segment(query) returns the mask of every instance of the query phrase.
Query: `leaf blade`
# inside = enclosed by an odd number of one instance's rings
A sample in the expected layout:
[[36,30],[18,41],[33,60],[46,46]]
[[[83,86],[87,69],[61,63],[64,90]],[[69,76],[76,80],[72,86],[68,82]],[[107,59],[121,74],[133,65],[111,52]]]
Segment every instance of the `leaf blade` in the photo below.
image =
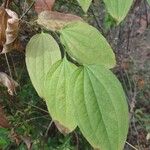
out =
[[61,58],[60,50],[58,45],[54,39],[51,35],[45,33],[41,33],[36,35],[31,38],[26,48],[26,63],[28,72],[33,85],[35,88],[40,97],[44,98],[44,83],[45,77],[51,66],[53,64],[58,60]]
[[45,88],[46,94],[45,94],[47,106],[48,106],[48,109],[56,125],[60,132],[67,134],[73,131],[76,127],[77,126],[74,117],[74,109],[70,100],[68,93],[68,82],[70,77],[72,73],[76,68],[75,65],[72,64],[65,59],[64,60],[56,62],[52,67],[49,72],[46,78],[45,83]]
[[147,1],[150,6],[150,0],[147,0]]
[[103,65],[107,68],[112,68],[114,67],[116,63],[115,56],[112,50],[112,49],[104,37],[100,34],[98,30],[91,26],[83,22],[78,21],[70,24],[60,31],[60,37],[61,41],[64,45],[66,47],[66,51],[67,51],[69,55],[76,59],[79,63],[84,64],[99,64]]
[[38,14],[43,11],[48,10],[52,10],[52,8],[55,2],[55,0],[36,0],[34,5],[35,9],[35,10]]
[[86,13],[92,1],[93,0],[77,0],[79,4],[82,8],[85,13]]
[[38,19],[37,22],[38,24],[43,26],[49,30],[56,31],[61,29],[65,26],[71,22],[78,21],[78,20],[82,20],[83,19],[78,16],[71,14],[62,13],[55,11],[44,11],[42,12],[38,15]]
[[[108,70],[101,66],[100,67],[93,65],[93,66],[81,68],[76,71],[71,81],[70,85],[72,85],[71,93],[73,93],[73,102],[76,110],[75,112],[77,115],[76,119],[79,127],[81,131],[85,137],[94,148],[106,150],[119,150],[123,148],[127,134],[128,126],[128,115],[127,106],[122,88],[120,84],[113,74]],[[113,81],[109,80],[113,78]],[[116,94],[117,91],[120,94]]]
[[103,0],[105,4],[107,9],[111,16],[117,20],[119,24],[124,19],[129,11],[129,9],[130,9],[133,2],[133,0],[124,0],[126,1],[122,0],[117,1],[115,0],[110,0],[112,1],[108,0]]

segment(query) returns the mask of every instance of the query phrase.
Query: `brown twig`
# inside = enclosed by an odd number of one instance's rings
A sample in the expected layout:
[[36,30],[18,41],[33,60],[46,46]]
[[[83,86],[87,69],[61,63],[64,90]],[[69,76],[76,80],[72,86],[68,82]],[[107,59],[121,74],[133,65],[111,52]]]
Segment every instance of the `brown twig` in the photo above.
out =
[[13,0],[5,0],[3,4],[4,8],[8,8],[10,4]]
[[79,139],[78,135],[74,130],[74,134],[76,139],[76,150],[80,149],[79,148]]

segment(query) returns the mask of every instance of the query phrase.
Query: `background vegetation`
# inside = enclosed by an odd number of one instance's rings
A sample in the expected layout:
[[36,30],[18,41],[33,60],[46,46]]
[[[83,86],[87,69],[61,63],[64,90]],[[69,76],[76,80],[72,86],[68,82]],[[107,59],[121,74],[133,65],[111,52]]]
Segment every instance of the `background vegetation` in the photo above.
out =
[[[116,22],[105,11],[103,2],[101,1],[94,0],[86,16],[82,10],[74,0],[57,0],[55,5],[54,10],[58,10],[61,12],[69,12],[80,16],[93,25],[108,39],[116,54],[118,63],[115,69],[113,70],[120,80],[126,93],[130,109],[130,128],[126,145],[125,150],[130,150],[134,149],[143,150],[149,150],[150,148],[150,82],[149,78],[150,72],[150,7],[146,0],[136,0],[134,3],[130,12],[124,21],[118,26],[116,26]],[[39,149],[48,150],[72,150],[76,149],[83,150],[92,150],[91,146],[86,141],[78,130],[67,136],[60,134],[53,124],[49,115],[44,101],[39,98],[31,83],[25,66],[24,53],[25,47],[31,36],[40,31],[39,27],[35,22],[36,17],[37,17],[32,1],[22,0],[14,0],[11,5],[11,9],[20,14],[21,20],[19,36],[20,44],[14,51],[5,55],[4,54],[0,55],[0,72],[4,72],[10,75],[10,70],[13,77],[19,84],[16,95],[12,96],[9,95],[5,87],[0,86],[0,110],[4,109],[0,114],[0,149],[13,150],[13,149],[22,150],[31,149],[35,150]],[[2,4],[1,0],[0,4]]]

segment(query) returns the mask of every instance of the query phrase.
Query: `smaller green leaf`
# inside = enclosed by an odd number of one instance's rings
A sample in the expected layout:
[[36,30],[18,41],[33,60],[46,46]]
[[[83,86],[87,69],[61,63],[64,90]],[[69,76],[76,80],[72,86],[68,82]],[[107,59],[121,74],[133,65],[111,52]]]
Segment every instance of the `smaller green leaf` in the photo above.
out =
[[29,42],[26,48],[26,64],[29,75],[33,85],[35,88],[40,97],[44,98],[44,83],[45,77],[51,66],[53,64],[58,60],[61,59],[61,55],[60,50],[58,45],[54,39],[51,35],[44,33],[40,33],[42,34],[37,34],[32,37]]
[[108,11],[113,18],[116,19],[116,20],[119,24],[126,16],[130,9],[133,2],[133,0],[103,0],[105,4]]
[[76,127],[77,126],[74,117],[74,108],[72,105],[71,99],[69,94],[68,91],[68,83],[73,71],[77,68],[76,66],[66,60],[66,58],[65,58],[61,61],[59,61],[53,65],[48,73],[48,74],[45,81],[45,94],[46,102],[47,106],[52,118],[54,121],[57,127],[60,131],[61,132],[65,134],[72,132]]
[[107,68],[112,68],[114,67],[116,63],[115,56],[112,49],[107,41],[97,29],[84,22],[79,21],[77,22],[71,23],[61,30],[60,31],[60,37],[61,41],[64,45],[66,49],[65,49],[71,57],[75,58],[80,64],[98,64],[103,65]]
[[91,4],[92,0],[77,0],[80,6],[81,6],[85,13],[86,13],[89,8],[90,4]]

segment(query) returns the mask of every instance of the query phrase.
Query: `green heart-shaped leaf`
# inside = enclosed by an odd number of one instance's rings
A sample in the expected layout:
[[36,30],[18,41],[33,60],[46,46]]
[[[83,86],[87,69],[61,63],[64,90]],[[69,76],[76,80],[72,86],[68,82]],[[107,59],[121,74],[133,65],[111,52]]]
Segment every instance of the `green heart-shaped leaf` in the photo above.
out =
[[108,70],[101,66],[91,65],[92,66],[87,66],[79,68],[75,71],[73,76],[70,81],[70,93],[72,93],[72,100],[74,104],[77,123],[80,129],[84,136],[95,149],[102,150],[122,150],[126,140],[128,129],[128,109],[125,95],[123,91],[122,87],[120,83],[112,72]]
[[56,125],[60,131],[61,132],[67,134],[65,133],[69,133],[72,131],[76,128],[76,123],[74,117],[74,108],[72,105],[71,99],[69,95],[68,94],[68,82],[72,73],[77,67],[71,63],[66,60],[66,57],[65,59],[54,64],[48,73],[45,83],[45,96],[48,109]]
[[119,24],[126,16],[130,9],[133,2],[133,0],[110,0],[112,1],[108,0],[103,0],[105,4],[108,11],[112,17],[116,19]]
[[97,29],[91,26],[86,23],[78,21],[70,24],[60,31],[61,35],[60,37],[61,41],[64,45],[66,47],[66,51],[67,51],[69,55],[76,59],[79,63],[84,64],[98,64],[103,65],[107,68],[112,68],[114,67],[116,63],[115,56],[112,50],[112,49],[105,38],[103,37]]
[[81,6],[85,13],[86,13],[92,1],[93,0],[77,0],[80,6]]
[[61,59],[61,55],[60,50],[58,45],[54,39],[51,35],[44,33],[40,33],[42,34],[38,34],[32,37],[29,42],[26,49],[26,63],[29,75],[34,87],[35,87],[36,90],[40,97],[44,98],[44,83],[45,77],[51,66],[54,63],[58,60]]

